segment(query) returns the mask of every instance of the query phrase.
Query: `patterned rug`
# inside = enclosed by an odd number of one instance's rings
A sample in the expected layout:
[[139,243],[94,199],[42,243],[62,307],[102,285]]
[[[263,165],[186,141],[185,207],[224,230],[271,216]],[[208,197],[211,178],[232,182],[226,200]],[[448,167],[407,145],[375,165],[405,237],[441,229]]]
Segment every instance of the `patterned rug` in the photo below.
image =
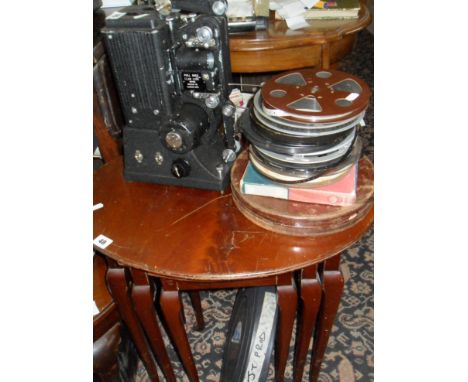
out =
[[[353,382],[357,381],[370,382],[374,381],[373,372],[374,361],[373,350],[373,303],[373,272],[374,268],[373,255],[374,232],[372,227],[358,243],[343,253],[341,263],[341,268],[345,281],[344,291],[338,313],[330,336],[326,353],[323,361],[319,378],[319,382]],[[237,290],[220,290],[201,293],[203,313],[206,325],[202,332],[194,331],[195,317],[187,295],[183,293],[184,309],[187,320],[186,327],[198,373],[201,382],[215,382],[220,380],[223,349],[227,333],[228,325]],[[373,35],[363,30],[359,34],[357,44],[353,52],[343,60],[340,69],[358,76],[367,82],[373,92]],[[373,162],[373,97],[365,119],[367,126],[360,133],[363,140],[364,152]],[[189,382],[178,359],[164,332],[165,340],[174,369],[178,381]],[[292,381],[292,348],[294,341],[293,334],[285,377],[286,382]],[[137,374],[136,382],[149,382],[144,366],[140,363]],[[308,381],[310,355],[309,351],[303,381]],[[268,381],[274,381],[274,369],[271,363]],[[161,380],[165,378],[160,374]]]

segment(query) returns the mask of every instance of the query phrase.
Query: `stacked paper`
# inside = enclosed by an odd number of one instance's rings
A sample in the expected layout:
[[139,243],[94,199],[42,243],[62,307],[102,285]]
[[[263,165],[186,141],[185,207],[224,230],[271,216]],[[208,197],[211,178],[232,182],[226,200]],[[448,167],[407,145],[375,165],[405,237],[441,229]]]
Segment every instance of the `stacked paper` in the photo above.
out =
[[313,7],[320,0],[286,0],[282,1],[279,0],[275,1],[270,1],[270,9],[276,11],[281,17],[285,19],[289,29],[295,30],[303,28],[309,26],[309,25],[304,16],[305,12],[309,9]]

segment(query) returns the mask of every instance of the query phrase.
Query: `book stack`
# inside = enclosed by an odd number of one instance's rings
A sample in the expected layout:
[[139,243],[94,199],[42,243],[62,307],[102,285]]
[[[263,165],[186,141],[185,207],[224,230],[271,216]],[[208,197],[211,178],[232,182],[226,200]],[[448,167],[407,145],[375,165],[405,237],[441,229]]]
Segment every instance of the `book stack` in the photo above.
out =
[[360,7],[360,0],[344,0],[324,1],[292,0],[276,1],[276,19],[285,19],[286,21],[293,17],[299,17],[305,20],[320,19],[354,19],[358,18]]
[[360,0],[336,0],[334,1],[318,1],[311,9],[307,10],[304,14],[304,19],[349,19],[358,18],[358,14],[360,9]]
[[249,162],[240,183],[241,192],[245,194],[269,197],[301,202],[340,206],[348,206],[353,204],[356,200],[357,179],[358,171],[358,163],[353,164],[342,176],[331,182],[321,182],[320,177],[306,187],[281,184],[273,181],[267,178],[256,171],[251,162]]

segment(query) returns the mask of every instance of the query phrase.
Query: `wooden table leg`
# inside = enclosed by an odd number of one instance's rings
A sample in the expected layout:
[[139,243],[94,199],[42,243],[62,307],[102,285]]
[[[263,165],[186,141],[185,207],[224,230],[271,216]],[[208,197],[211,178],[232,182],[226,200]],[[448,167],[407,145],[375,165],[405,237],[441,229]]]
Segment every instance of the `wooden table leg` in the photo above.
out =
[[320,65],[322,69],[329,69],[330,67],[330,44],[328,43],[323,43],[321,46],[321,54]]
[[149,281],[145,272],[132,269],[132,277],[134,283],[132,287],[132,297],[134,308],[146,334],[153,353],[158,361],[167,380],[171,382],[177,382],[167,353],[159,326],[158,327],[157,317],[154,305],[154,298],[155,292],[152,285]]
[[137,317],[132,307],[132,302],[129,293],[128,286],[128,282],[124,268],[109,268],[106,275],[107,280],[111,295],[118,309],[122,319],[128,328],[131,336],[143,363],[147,371],[149,378],[154,382],[159,382],[156,363],[146,339],[143,330],[140,325]]
[[194,310],[197,323],[197,325],[196,330],[200,331],[204,329],[205,325],[203,315],[200,296],[199,291],[188,291],[190,298]]
[[297,304],[297,293],[292,276],[292,274],[288,274],[289,280],[289,285],[280,285],[277,287],[278,295],[279,318],[278,325],[277,344],[275,354],[276,352],[276,381],[280,382],[284,382],[284,373],[289,353],[289,349]]
[[165,319],[168,330],[174,344],[180,355],[181,361],[191,382],[198,382],[199,380],[198,375],[185,329],[183,321],[183,309],[182,302],[180,298],[178,290],[166,290],[163,281],[163,288],[160,297],[160,306]]
[[330,333],[339,305],[343,289],[344,281],[343,277],[339,269],[340,254],[325,262],[323,271],[322,282],[322,299],[313,342],[312,353],[310,368],[310,382],[317,382],[321,364],[327,345]]
[[300,296],[297,323],[295,356],[294,361],[294,382],[301,382],[302,380],[305,363],[312,335],[315,325],[320,306],[322,290],[317,273],[317,264],[303,270],[300,280]]

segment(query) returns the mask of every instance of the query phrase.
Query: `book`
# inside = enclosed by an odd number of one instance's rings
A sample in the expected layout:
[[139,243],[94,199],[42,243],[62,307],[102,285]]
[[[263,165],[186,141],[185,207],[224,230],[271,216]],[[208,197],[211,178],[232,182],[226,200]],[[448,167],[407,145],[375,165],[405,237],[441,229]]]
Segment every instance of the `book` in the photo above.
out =
[[243,175],[240,182],[241,192],[245,194],[270,197],[294,201],[339,206],[348,206],[354,203],[356,199],[357,177],[358,166],[356,162],[346,174],[335,182],[327,185],[311,188],[301,188],[277,183],[265,177],[256,171],[251,162],[249,162]]
[[[358,18],[360,7],[360,0],[337,0],[333,1],[318,1],[313,7],[308,9],[306,7],[301,15],[305,19],[349,19]],[[283,19],[281,12],[276,11],[277,19]]]
[[132,4],[132,1],[130,0],[102,0],[102,8],[112,8],[119,7],[128,6]]

